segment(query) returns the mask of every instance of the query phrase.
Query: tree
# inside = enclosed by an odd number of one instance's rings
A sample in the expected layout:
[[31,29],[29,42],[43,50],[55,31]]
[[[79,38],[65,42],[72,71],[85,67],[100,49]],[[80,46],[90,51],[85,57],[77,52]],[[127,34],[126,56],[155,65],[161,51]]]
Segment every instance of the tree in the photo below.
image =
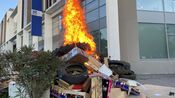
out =
[[0,53],[0,78],[7,76],[7,69],[6,69],[8,66],[9,65],[7,59],[6,60],[6,55],[4,53]]
[[16,80],[19,86],[23,86],[30,98],[40,98],[44,92],[45,91],[51,86],[52,81],[53,81],[56,74],[57,70],[64,62],[54,55],[52,52],[48,51],[47,52],[43,51],[31,51],[33,50],[32,47],[23,46],[19,51],[15,51],[7,54],[6,57],[8,61],[12,63],[13,67],[12,66],[12,70],[17,72],[18,74]]

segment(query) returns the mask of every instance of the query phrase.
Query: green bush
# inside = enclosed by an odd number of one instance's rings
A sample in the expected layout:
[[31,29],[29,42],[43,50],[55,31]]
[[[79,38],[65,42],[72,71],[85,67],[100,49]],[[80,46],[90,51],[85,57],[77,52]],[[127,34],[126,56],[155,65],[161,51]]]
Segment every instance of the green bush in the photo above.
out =
[[24,46],[26,47],[22,47],[19,51],[10,52],[6,54],[6,58],[13,66],[12,68],[13,72],[17,72],[18,74],[16,80],[17,84],[25,88],[26,92],[30,97],[31,98],[40,98],[44,92],[45,91],[51,86],[51,83],[55,76],[58,68],[62,65],[64,64],[64,62],[54,55],[52,52],[48,51],[33,51],[32,47],[30,47]]

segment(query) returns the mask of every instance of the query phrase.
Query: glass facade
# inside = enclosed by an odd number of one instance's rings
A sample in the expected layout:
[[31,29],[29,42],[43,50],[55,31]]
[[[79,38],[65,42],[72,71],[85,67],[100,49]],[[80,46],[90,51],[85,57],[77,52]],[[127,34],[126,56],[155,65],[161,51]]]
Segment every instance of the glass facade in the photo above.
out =
[[[140,54],[140,58],[143,59],[151,59],[170,58],[175,58],[175,22],[173,18],[174,16],[175,18],[175,0],[137,0],[137,8],[138,14],[140,14],[138,19],[140,19],[138,23],[139,25],[139,40]],[[157,19],[156,21],[152,20],[151,19],[156,19],[151,17],[157,17]],[[156,16],[156,14],[163,15],[161,16]],[[142,20],[145,19],[146,18],[147,20]],[[147,18],[149,17],[150,19]],[[141,15],[140,13],[141,11]]]
[[162,0],[137,0],[137,8],[138,10],[142,10],[155,11],[163,11],[163,6],[162,2],[163,4]]
[[175,0],[165,0],[164,3],[166,13],[167,12],[175,12]]
[[[84,0],[82,3],[82,7],[84,8],[85,12],[86,19],[88,31],[94,36],[94,39],[97,45],[97,50],[101,55],[106,56],[107,56],[107,38],[106,21],[106,0]],[[62,25],[61,18],[62,20],[62,15],[60,12],[60,14],[53,18],[52,23],[53,41],[53,49],[60,47],[63,43],[63,35],[64,31]]]
[[175,58],[175,24],[168,24],[167,26],[168,40],[169,49],[170,55],[168,55],[172,58]]
[[161,11],[165,10],[167,12],[175,12],[175,0],[137,0],[137,9],[140,10],[155,11]]
[[149,59],[156,58],[167,58],[166,42],[165,29],[163,24],[157,24],[143,23],[139,23],[139,29],[140,35],[139,33],[140,45],[140,54],[142,59],[149,58]]
[[52,25],[53,39],[53,43],[52,41],[53,45],[53,49],[55,49],[59,47],[63,44],[63,34],[64,36],[63,32],[62,19],[62,13],[59,14],[55,17],[52,19]]
[[[46,8],[44,10],[48,9],[50,7],[59,0],[43,0],[43,5],[44,7],[42,8]],[[45,6],[44,4],[45,2]]]
[[84,0],[82,3],[82,4],[85,9],[86,20],[89,32],[94,36],[94,39],[96,43],[97,49],[98,52],[103,56],[107,56],[107,37],[106,20],[106,0]]

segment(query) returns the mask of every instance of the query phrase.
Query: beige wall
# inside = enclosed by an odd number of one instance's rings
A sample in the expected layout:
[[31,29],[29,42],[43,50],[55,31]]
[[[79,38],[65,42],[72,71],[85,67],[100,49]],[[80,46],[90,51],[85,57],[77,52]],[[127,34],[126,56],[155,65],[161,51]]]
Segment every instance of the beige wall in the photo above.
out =
[[18,16],[17,23],[17,32],[20,32],[21,31],[22,21],[22,0],[18,0],[18,7],[17,11],[18,9],[17,13],[18,11],[17,18]]
[[120,39],[121,59],[126,61],[130,62],[132,66],[131,66],[134,71],[138,74],[175,74],[175,60],[173,59],[166,59],[148,60],[141,60],[139,56],[139,45],[138,28],[137,22],[136,5],[136,1],[134,0],[119,0],[119,21]]
[[2,25],[0,21],[0,46],[2,43],[2,32],[1,27]]
[[13,11],[9,11],[7,14],[7,18],[8,16],[7,21],[6,34],[7,34],[6,38],[6,42],[9,41],[13,36],[14,38],[15,32],[17,29],[15,25],[16,25],[17,17],[18,16],[12,17],[14,18],[10,17]]
[[5,16],[2,21],[3,21],[1,25],[2,25],[2,36],[1,34],[2,38],[1,36],[2,40],[2,44],[3,43],[5,42],[5,26],[6,28],[5,23],[6,21]]

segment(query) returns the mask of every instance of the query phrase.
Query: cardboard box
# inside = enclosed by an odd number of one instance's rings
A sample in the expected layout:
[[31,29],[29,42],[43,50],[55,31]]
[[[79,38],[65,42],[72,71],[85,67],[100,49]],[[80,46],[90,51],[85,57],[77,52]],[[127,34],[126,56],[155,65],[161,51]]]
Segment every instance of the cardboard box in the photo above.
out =
[[85,64],[83,63],[88,61],[88,59],[87,54],[82,50],[80,48],[76,47],[74,48],[69,52],[63,56],[63,59],[68,62],[71,63],[78,63]]
[[109,98],[128,98],[128,96],[126,92],[125,91],[121,91],[121,89],[119,88],[112,88],[110,93],[109,94]]
[[67,94],[76,95],[83,96],[83,98],[90,98],[90,95],[88,93],[84,92],[79,92],[71,90],[65,90],[61,92]]

